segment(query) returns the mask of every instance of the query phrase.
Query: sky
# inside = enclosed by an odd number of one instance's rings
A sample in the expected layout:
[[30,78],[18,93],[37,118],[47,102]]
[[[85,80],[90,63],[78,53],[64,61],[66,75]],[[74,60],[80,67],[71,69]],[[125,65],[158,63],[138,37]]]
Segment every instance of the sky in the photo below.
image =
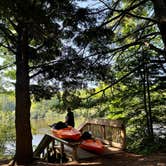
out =
[[101,4],[101,2],[94,0],[89,0],[85,1],[81,1],[80,3],[77,4],[82,7],[87,7],[92,8],[90,7],[96,8],[94,7],[98,8]]
[[3,61],[3,60],[0,56],[0,65],[2,65]]

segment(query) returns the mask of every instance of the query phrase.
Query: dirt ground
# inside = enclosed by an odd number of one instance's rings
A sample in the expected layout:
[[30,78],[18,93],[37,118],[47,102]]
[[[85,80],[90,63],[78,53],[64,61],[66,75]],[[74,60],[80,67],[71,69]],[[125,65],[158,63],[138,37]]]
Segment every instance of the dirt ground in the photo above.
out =
[[[72,162],[64,164],[60,164],[46,163],[39,161],[32,164],[30,165],[43,166],[48,166],[65,165],[76,166],[80,166],[84,165],[85,166],[89,165],[94,166],[166,166],[166,153],[155,153],[148,156],[135,155],[135,154],[123,152],[121,153],[108,155],[97,157],[99,158],[92,158],[87,160],[83,160],[79,162]],[[10,166],[11,164],[12,163],[8,160],[0,160],[0,165],[3,166]]]
[[109,155],[94,159],[91,159],[87,161],[81,161],[83,162],[79,164],[82,165],[93,165],[98,166],[96,165],[111,166],[166,166],[166,153],[159,153],[153,154],[149,156],[145,156],[137,155],[129,153],[127,153],[123,152],[125,153],[113,154]]

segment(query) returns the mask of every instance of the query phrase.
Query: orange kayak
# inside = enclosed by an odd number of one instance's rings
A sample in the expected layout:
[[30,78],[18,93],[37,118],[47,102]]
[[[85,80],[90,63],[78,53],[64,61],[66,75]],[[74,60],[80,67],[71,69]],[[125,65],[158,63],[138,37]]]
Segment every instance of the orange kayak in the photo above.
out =
[[88,140],[83,140],[80,145],[81,148],[92,152],[99,153],[100,154],[104,152],[104,146],[101,141],[96,139],[97,140],[91,139],[86,139]]
[[67,139],[75,141],[78,141],[80,138],[81,137],[81,133],[76,129],[71,126],[66,127],[68,128],[58,129],[60,130],[54,129],[52,127],[51,131],[52,130],[53,135],[59,138],[63,139]]

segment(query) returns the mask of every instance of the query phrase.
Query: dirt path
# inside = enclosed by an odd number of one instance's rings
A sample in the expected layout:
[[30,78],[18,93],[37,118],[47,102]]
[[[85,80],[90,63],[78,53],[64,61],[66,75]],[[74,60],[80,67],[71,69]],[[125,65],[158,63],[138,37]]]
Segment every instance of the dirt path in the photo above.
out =
[[[91,159],[85,161],[85,160],[80,161],[79,163],[75,162],[68,163],[62,165],[83,166],[81,165],[88,166],[86,165],[99,166],[166,166],[166,153],[156,153],[149,156],[143,156],[137,155],[130,153],[122,152],[122,153],[103,156],[99,158],[95,158]],[[44,166],[51,166],[60,165],[58,164],[54,164],[48,163],[38,162],[31,165]],[[8,160],[0,160],[0,165],[3,166],[7,166],[10,161]]]
[[102,165],[109,166],[166,166],[166,154],[157,154],[151,155],[146,157],[133,154],[127,153],[123,153],[119,154],[114,154],[111,156],[105,156],[105,158],[101,158],[101,161]]
[[[96,159],[92,159],[87,161],[82,161],[82,163],[78,164],[79,165],[92,165],[97,166],[101,165],[106,166],[166,166],[166,153],[156,153],[149,156],[142,156],[123,152],[125,153],[113,154],[101,157]],[[73,166],[74,165],[78,165],[75,163],[75,164],[73,162]]]

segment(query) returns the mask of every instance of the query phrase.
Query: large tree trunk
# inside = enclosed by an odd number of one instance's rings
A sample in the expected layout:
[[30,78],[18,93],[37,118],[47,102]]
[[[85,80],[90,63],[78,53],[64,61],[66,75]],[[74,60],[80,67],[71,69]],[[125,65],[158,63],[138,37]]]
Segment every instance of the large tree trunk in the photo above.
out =
[[156,17],[158,21],[158,24],[161,34],[164,44],[165,50],[166,52],[166,0],[152,0],[152,1],[154,5],[154,9]]
[[16,160],[18,164],[22,164],[31,163],[32,161],[33,154],[32,147],[32,138],[30,122],[30,106],[31,106],[29,90],[29,79],[28,58],[28,43],[27,34],[25,29],[21,27],[19,27],[18,40],[17,52],[16,57],[16,112],[15,110],[16,116],[15,114],[16,120],[15,122],[16,126]]

